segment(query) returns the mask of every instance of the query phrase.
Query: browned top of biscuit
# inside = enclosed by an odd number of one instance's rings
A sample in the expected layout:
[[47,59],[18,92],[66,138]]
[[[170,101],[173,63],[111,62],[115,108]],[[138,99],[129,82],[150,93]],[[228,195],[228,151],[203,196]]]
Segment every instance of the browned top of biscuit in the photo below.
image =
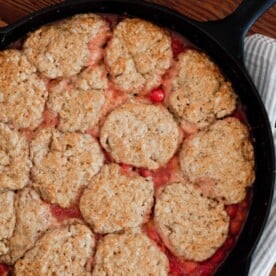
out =
[[171,40],[166,31],[151,23],[140,19],[134,18],[136,19],[126,19],[118,24],[115,29],[112,38],[107,47],[105,59],[110,71],[113,81],[117,88],[130,94],[144,94],[153,88],[158,87],[161,83],[161,78],[165,71],[170,67],[172,60]]
[[7,190],[15,190],[20,189],[27,185],[29,179],[29,175],[31,164],[29,157],[29,146],[25,138],[19,134],[16,130],[13,130],[7,125],[0,123],[0,187],[0,192]]
[[0,121],[10,123],[19,128],[34,128],[38,126],[42,119],[42,114],[48,93],[44,82],[37,76],[35,67],[31,65],[23,54],[17,50],[7,50],[0,52]]
[[72,132],[63,133],[55,129],[50,128],[41,130],[31,144],[31,155],[34,166],[32,170],[33,181],[32,185],[39,191],[43,199],[52,203],[57,204],[65,208],[76,202],[82,188],[88,185],[93,177],[100,169],[103,163],[104,156],[97,141],[89,135]]
[[77,15],[70,18],[51,25],[43,26],[34,32],[30,33],[24,45],[24,51],[31,63],[35,65],[39,72],[49,78],[67,77],[79,73],[83,67],[95,64],[103,55],[102,47],[106,42],[109,35],[109,27],[107,22],[99,16],[94,14],[83,14],[81,15]]
[[154,221],[158,231],[168,248],[178,257],[196,261],[202,261],[207,259],[212,256],[215,252],[223,243],[226,240],[229,226],[229,220],[223,204],[211,199],[202,196],[201,191],[188,182],[174,183],[166,186],[161,194],[157,199],[155,210]]
[[180,155],[180,161],[182,170],[190,179],[198,184],[202,189],[203,193],[213,198],[221,200],[227,204],[231,204],[239,202],[245,198],[246,192],[246,188],[252,185],[255,177],[254,170],[254,154],[253,147],[249,138],[249,132],[246,126],[242,124],[239,120],[231,117],[223,120],[217,121],[207,130],[196,133],[185,140]]
[[119,165],[115,164],[111,164],[109,165],[105,165],[101,170],[91,181],[91,183],[82,195],[80,203],[80,209],[84,218],[92,227],[95,232],[102,233],[110,233],[121,230],[126,228],[135,227],[147,221],[153,204],[153,185],[152,181],[146,179],[135,173],[126,176]]
[[14,207],[16,222],[12,235],[9,239],[8,243],[9,253],[1,257],[0,258],[0,261],[3,261],[7,263],[13,263],[24,255],[27,250],[33,247],[35,243],[45,232],[53,223],[56,223],[55,218],[52,216],[49,205],[45,204],[40,198],[38,194],[33,190],[29,188],[25,188],[16,194],[14,204],[12,204],[8,207],[10,208]]
[[106,235],[98,245],[95,258],[95,266],[92,274],[93,276],[100,275],[157,275],[164,276],[168,275],[168,268],[169,270],[168,260],[166,256],[148,237],[137,230],[133,229],[119,234],[112,234]]
[[89,271],[86,267],[94,251],[95,243],[94,235],[88,227],[80,224],[70,225],[59,227],[48,232],[38,241],[34,247],[25,254],[24,258],[16,262],[15,267],[15,275],[28,275],[33,276],[42,275],[40,276],[53,275],[89,275]]
[[96,65],[91,68],[86,69],[72,80],[65,79],[56,84],[51,87],[49,97],[47,104],[48,108],[54,112],[55,112],[59,119],[59,123],[58,128],[62,131],[85,131],[91,129],[96,126],[101,117],[103,107],[106,102],[106,98],[105,93],[108,87],[107,73],[103,65]]
[[190,125],[200,129],[209,125],[217,118],[223,117],[233,112],[236,104],[236,97],[230,83],[225,81],[218,67],[204,54],[196,50],[188,50],[178,56],[177,60],[172,69],[167,81],[166,90],[168,93],[167,104],[172,111],[182,123],[184,130]]
[[129,102],[112,111],[107,118],[101,130],[101,135],[100,140],[102,145],[112,156],[117,162],[121,162],[139,167],[143,167],[151,169],[155,169],[167,163],[174,154],[178,146],[179,133],[178,126],[169,112],[164,108],[157,106],[135,102]]

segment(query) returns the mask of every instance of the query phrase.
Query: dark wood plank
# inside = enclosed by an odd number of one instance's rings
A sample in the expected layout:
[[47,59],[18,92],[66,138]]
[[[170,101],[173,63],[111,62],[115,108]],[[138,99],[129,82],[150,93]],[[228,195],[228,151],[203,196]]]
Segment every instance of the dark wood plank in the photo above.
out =
[[[203,21],[222,18],[233,11],[242,0],[203,0],[148,0],[148,1],[160,4],[176,10],[192,18]],[[50,5],[62,2],[61,0],[0,0],[0,17],[7,22],[11,23],[34,11]],[[261,33],[276,38],[276,5],[272,8],[256,22],[250,32],[251,33]]]
[[0,27],[2,27],[8,24],[5,23],[5,22],[0,19]]

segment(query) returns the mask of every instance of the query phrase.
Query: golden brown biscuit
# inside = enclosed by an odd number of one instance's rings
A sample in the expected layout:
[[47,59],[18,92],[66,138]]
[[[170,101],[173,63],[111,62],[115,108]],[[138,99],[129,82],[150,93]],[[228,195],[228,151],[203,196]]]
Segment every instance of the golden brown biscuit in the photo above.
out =
[[89,275],[89,268],[88,268],[90,260],[93,255],[95,244],[95,239],[93,234],[87,226],[79,224],[73,225],[63,226],[52,230],[48,232],[37,242],[35,246],[25,254],[24,258],[16,262],[15,267],[15,273],[17,276],[26,275],[30,276],[63,275],[78,275],[83,276]]
[[234,111],[236,104],[236,96],[232,88],[230,83],[226,82],[220,72],[218,67],[204,54],[196,50],[188,50],[179,55],[169,75],[171,79],[167,80],[168,85],[165,85],[168,96],[166,101],[169,107],[174,114],[181,122],[184,129],[188,132],[194,132],[193,129],[200,129],[209,125],[217,118],[221,118],[232,113]]
[[29,175],[31,164],[29,157],[29,146],[25,138],[18,133],[17,131],[12,129],[8,126],[4,124],[0,123],[0,192],[8,190],[14,190],[21,189],[26,186],[29,180]]
[[100,242],[97,248],[95,259],[95,266],[92,274],[93,276],[102,275],[156,275],[163,276],[168,275],[168,268],[169,270],[168,260],[165,254],[159,250],[159,249],[148,237],[137,230],[130,231],[127,231],[123,233],[106,235]]
[[99,16],[94,14],[80,14],[54,24],[43,26],[34,32],[30,33],[24,44],[24,51],[31,63],[35,65],[39,72],[49,78],[67,77],[79,73],[83,67],[96,64],[103,56],[103,46],[106,42],[109,36],[109,27],[107,22]]
[[119,165],[115,164],[111,164],[103,166],[99,174],[92,178],[91,183],[86,189],[83,194],[80,201],[80,209],[84,218],[91,226],[94,231],[101,234],[110,233],[128,228],[135,227],[147,221],[149,217],[153,203],[153,185],[152,181],[146,179],[135,173],[126,176]]
[[106,102],[105,91],[107,89],[108,85],[107,73],[103,65],[99,66],[97,65],[83,71],[77,78],[75,81],[63,80],[51,88],[49,96],[49,100],[47,104],[48,108],[56,113],[59,119],[59,123],[58,128],[62,131],[83,131],[93,128],[98,122],[101,116],[101,110]]
[[35,67],[31,65],[23,54],[17,50],[8,50],[0,52],[0,121],[13,124],[16,128],[34,128],[38,126],[42,119],[42,115],[48,94],[44,82],[37,77]]
[[196,182],[201,188],[203,193],[208,196],[222,201],[227,204],[233,204],[242,201],[246,195],[246,188],[251,186],[255,178],[254,171],[254,154],[253,147],[250,141],[247,127],[241,123],[237,118],[226,118],[215,123],[207,130],[199,132],[187,138],[184,142],[180,155],[180,162],[182,170],[188,177],[191,181]]
[[104,156],[97,141],[89,135],[77,133],[63,133],[57,130],[49,128],[41,130],[35,139],[31,142],[31,155],[34,166],[32,170],[33,182],[33,186],[41,195],[43,199],[54,204],[58,204],[62,207],[66,208],[75,203],[82,189],[89,184],[92,178],[100,169],[103,163]]
[[16,221],[14,202],[15,195],[13,191],[9,191],[1,193],[0,194],[0,261],[2,256],[2,255],[7,254],[9,251],[9,244],[8,242],[13,233]]
[[52,215],[49,205],[45,204],[40,198],[38,194],[33,190],[29,188],[25,188],[17,194],[16,193],[14,206],[11,202],[9,208],[14,208],[15,215],[16,219],[16,223],[13,230],[12,234],[8,240],[8,246],[9,250],[6,255],[0,257],[0,261],[11,264],[23,256],[25,252],[29,249],[34,246],[35,243],[44,233],[52,224],[56,223],[55,219]]
[[224,209],[224,205],[216,201],[202,196],[200,189],[196,188],[189,182],[183,183],[175,183],[167,185],[157,199],[154,214],[154,221],[158,231],[167,247],[178,257],[196,261],[202,261],[207,259],[212,256],[219,247],[223,244],[227,237],[229,224],[229,217]]
[[178,126],[169,112],[164,107],[134,102],[129,102],[112,111],[107,118],[101,130],[100,140],[102,145],[112,156],[117,162],[121,162],[135,166],[144,168],[155,169],[167,163],[174,154],[178,146],[179,133]]
[[115,29],[112,38],[107,47],[105,61],[109,68],[114,83],[118,89],[130,94],[144,94],[160,85],[162,80],[162,76],[171,65],[172,59],[171,39],[170,38],[166,31],[151,23],[140,19],[135,18],[133,19],[126,19],[118,24]]

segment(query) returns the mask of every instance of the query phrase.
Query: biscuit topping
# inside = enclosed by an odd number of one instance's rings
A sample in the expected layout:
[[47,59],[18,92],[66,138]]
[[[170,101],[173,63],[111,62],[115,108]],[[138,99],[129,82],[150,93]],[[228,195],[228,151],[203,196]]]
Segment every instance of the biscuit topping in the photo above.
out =
[[43,199],[54,204],[58,204],[64,208],[69,207],[77,201],[82,189],[88,185],[93,177],[100,169],[103,163],[103,154],[96,140],[89,135],[76,133],[63,133],[50,128],[48,129],[43,129],[31,143],[31,155],[34,165],[32,170],[33,180],[32,186],[40,193]]
[[102,145],[112,156],[117,162],[124,162],[131,165],[139,167],[143,167],[151,169],[155,169],[167,163],[174,154],[178,146],[179,133],[178,126],[169,112],[164,107],[138,103],[140,102],[129,102],[119,107],[109,114],[101,130],[101,135],[100,140]]

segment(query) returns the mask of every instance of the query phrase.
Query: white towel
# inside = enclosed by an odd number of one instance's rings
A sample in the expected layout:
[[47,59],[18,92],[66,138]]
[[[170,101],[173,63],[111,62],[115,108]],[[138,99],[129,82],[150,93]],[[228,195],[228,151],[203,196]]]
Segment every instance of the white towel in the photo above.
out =
[[[275,126],[276,116],[276,40],[262,35],[257,34],[252,36],[247,37],[245,41],[245,63],[249,73],[251,76],[261,96],[267,110],[273,131],[274,143],[276,146],[276,130]],[[270,273],[276,260],[276,191],[274,187],[274,195],[269,217],[264,231],[256,249],[252,257],[252,262],[250,268],[249,276],[268,276]]]

